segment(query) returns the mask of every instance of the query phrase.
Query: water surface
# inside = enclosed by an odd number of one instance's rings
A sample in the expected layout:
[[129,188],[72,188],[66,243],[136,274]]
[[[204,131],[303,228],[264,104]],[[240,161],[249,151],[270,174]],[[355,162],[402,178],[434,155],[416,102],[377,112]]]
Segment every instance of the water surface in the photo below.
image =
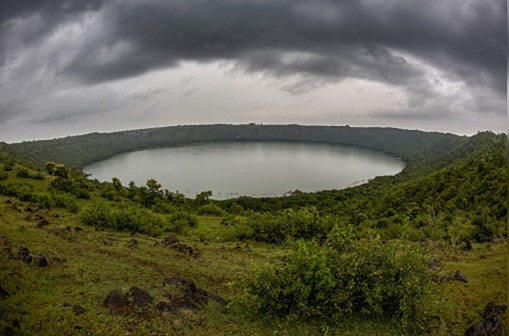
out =
[[243,143],[229,142],[227,143],[212,143],[179,147],[151,149],[122,154],[86,167],[84,171],[100,181],[111,181],[111,177],[118,177],[125,185],[132,181],[139,185],[145,184],[147,179],[154,178],[166,189],[183,193],[188,197],[193,197],[201,191],[212,190],[214,199],[222,199],[242,196],[281,196],[291,191],[298,190],[307,192],[331,189],[339,189],[362,183],[376,176],[396,174],[404,168],[404,162],[379,152],[355,147],[323,144],[295,143],[267,143],[255,142]]

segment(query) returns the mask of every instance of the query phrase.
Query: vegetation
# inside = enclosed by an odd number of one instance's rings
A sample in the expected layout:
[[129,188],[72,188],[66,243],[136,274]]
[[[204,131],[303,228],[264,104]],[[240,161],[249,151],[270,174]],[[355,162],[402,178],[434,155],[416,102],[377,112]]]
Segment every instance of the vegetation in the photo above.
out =
[[[507,136],[484,132],[471,137],[390,129],[359,129],[346,127],[242,126],[217,125],[180,127],[93,135],[11,145],[2,144],[0,155],[0,301],[0,332],[15,335],[102,334],[261,335],[389,335],[400,334],[462,335],[469,326],[482,320],[487,302],[505,303],[507,270],[507,182]],[[123,184],[116,177],[110,182],[91,181],[77,168],[93,158],[148,146],[211,140],[302,140],[309,135],[311,141],[346,143],[378,149],[406,158],[407,168],[397,176],[376,178],[366,184],[347,189],[295,194],[279,198],[248,198],[214,201],[211,191],[204,191],[192,199],[163,188],[155,179],[148,179],[145,185]],[[112,292],[132,294],[119,294],[116,301],[109,296]],[[111,306],[116,302],[125,302],[123,307]],[[142,292],[146,303],[134,294]],[[98,156],[90,153],[102,146]],[[506,326],[506,318],[500,314],[501,323]]]

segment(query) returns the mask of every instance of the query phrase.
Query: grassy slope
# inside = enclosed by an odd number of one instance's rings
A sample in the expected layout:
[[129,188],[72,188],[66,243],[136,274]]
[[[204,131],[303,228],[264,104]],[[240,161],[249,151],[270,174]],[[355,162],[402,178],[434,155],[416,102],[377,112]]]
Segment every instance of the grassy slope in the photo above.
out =
[[[279,262],[286,251],[280,246],[250,242],[250,251],[235,242],[232,233],[215,217],[200,217],[198,226],[177,237],[200,252],[198,257],[189,257],[156,243],[162,239],[139,234],[135,236],[139,243],[139,248],[130,249],[125,245],[133,236],[127,233],[100,231],[81,224],[78,216],[62,209],[29,211],[35,206],[14,198],[0,195],[0,231],[5,237],[0,239],[0,284],[11,296],[0,299],[0,330],[5,333],[9,330],[16,334],[59,335],[144,335],[148,334],[161,335],[269,335],[387,335],[404,334],[390,321],[377,322],[358,320],[340,321],[333,325],[318,321],[257,320],[251,318],[241,304],[245,297],[243,284],[256,273],[257,268]],[[473,251],[467,252],[430,242],[417,244],[427,244],[430,257],[440,257],[441,267],[435,271],[438,276],[450,275],[459,269],[469,277],[469,283],[451,282],[435,284],[428,311],[429,320],[427,333],[438,335],[461,335],[472,324],[480,320],[485,304],[490,301],[506,302],[508,250],[506,241],[475,244]],[[152,311],[149,319],[112,315],[101,305],[108,292],[115,288],[126,290],[135,285],[151,292],[156,304],[167,291],[162,285],[163,279],[173,275],[181,275],[195,281],[197,286],[232,301],[226,310],[212,303],[200,312],[185,310],[172,314]],[[20,246],[28,247],[33,255],[43,254],[49,257],[50,265],[46,268],[24,263],[15,257]],[[20,179],[12,171],[7,173],[9,180],[32,185],[35,192],[46,192],[52,176],[45,176],[44,180]],[[50,225],[40,228],[36,226],[35,213],[41,214],[50,221]],[[90,200],[77,200],[82,209],[101,200],[94,192]],[[76,315],[64,303],[82,305],[86,310],[84,315]],[[66,230],[80,225],[84,231]],[[9,243],[15,258],[9,257]]]
[[[251,251],[236,248],[236,242],[225,242],[216,218],[202,217],[197,228],[180,238],[200,251],[198,258],[186,257],[161,245],[154,244],[162,239],[136,235],[140,247],[131,250],[124,244],[133,237],[126,233],[97,231],[90,227],[83,226],[84,232],[67,231],[65,227],[81,225],[76,216],[63,210],[52,210],[42,213],[52,224],[37,229],[34,219],[27,219],[26,203],[11,199],[17,209],[5,202],[9,199],[0,196],[0,231],[11,243],[15,254],[19,246],[28,247],[33,255],[42,254],[49,256],[50,267],[42,268],[9,258],[4,250],[1,254],[0,284],[12,295],[1,301],[0,320],[9,325],[16,319],[27,334],[53,335],[76,334],[108,335],[133,334],[232,335],[236,334],[255,335],[277,334],[286,335],[312,335],[325,333],[347,335],[393,335],[397,327],[388,323],[375,324],[356,321],[330,327],[322,324],[253,321],[239,312],[235,303],[226,312],[212,303],[200,314],[185,310],[173,315],[154,312],[149,320],[132,317],[112,316],[100,305],[109,291],[115,288],[126,290],[132,286],[138,286],[149,291],[157,301],[163,294],[162,280],[176,274],[193,279],[199,287],[234,301],[242,296],[242,282],[253,275],[257,267],[278,261],[285,251],[272,245],[250,243]],[[457,270],[463,271],[469,278],[469,283],[454,282],[439,284],[434,290],[430,316],[440,316],[429,320],[437,335],[460,335],[470,324],[479,320],[485,304],[491,300],[504,302],[507,273],[507,243],[501,242],[474,245],[474,252],[463,252],[433,246],[429,254],[441,258],[442,266],[438,274],[449,274]],[[87,310],[85,314],[76,316],[64,303],[79,304]],[[206,236],[210,242],[200,242]],[[5,237],[1,244],[5,245]]]

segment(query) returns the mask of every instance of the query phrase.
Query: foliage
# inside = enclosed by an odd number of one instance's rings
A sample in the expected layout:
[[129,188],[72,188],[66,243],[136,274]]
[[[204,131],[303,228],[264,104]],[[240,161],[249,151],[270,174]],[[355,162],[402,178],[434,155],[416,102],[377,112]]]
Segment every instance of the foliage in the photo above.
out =
[[161,233],[163,225],[162,221],[157,217],[148,211],[144,209],[124,204],[111,204],[104,202],[84,209],[80,214],[80,219],[83,224],[93,226],[99,228],[106,228],[120,231],[124,231],[144,233],[152,235],[157,235]]
[[195,227],[197,224],[197,218],[194,216],[188,213],[184,212],[178,212],[171,215],[170,215],[169,219],[169,223],[168,230],[174,232],[180,233],[184,231],[186,229],[191,227]]
[[368,318],[390,317],[396,319],[404,326],[410,328],[417,328],[422,317],[423,303],[429,293],[430,278],[427,272],[424,255],[421,250],[407,243],[393,241],[385,243],[379,238],[368,240],[355,240],[351,227],[339,229],[335,227],[324,245],[320,246],[316,240],[307,241],[301,240],[297,242],[283,264],[264,270],[250,283],[249,291],[258,312],[269,315],[286,316],[293,318],[309,318],[316,317],[328,319],[335,319],[353,315],[362,315]]
[[210,215],[221,216],[225,215],[225,211],[218,206],[212,203],[210,203],[202,206],[197,209],[199,215]]
[[262,214],[256,213],[249,216],[247,220],[247,225],[252,229],[252,239],[272,243],[282,243],[288,240],[303,238],[306,239],[317,238],[324,235],[329,231],[333,224],[334,218],[327,216],[322,216],[316,209],[317,208],[302,208],[297,210],[291,209],[287,209],[279,212]]

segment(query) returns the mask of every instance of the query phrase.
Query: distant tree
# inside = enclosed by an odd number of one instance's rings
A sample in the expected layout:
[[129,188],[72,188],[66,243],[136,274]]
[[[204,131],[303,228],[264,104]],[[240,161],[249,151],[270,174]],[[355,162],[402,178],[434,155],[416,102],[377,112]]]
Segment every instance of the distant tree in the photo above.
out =
[[55,171],[56,167],[56,163],[52,162],[47,162],[45,165],[45,169],[48,174],[53,175]]
[[200,206],[208,203],[209,202],[209,198],[212,196],[212,192],[210,191],[203,191],[196,195],[195,200],[194,200],[196,205]]

